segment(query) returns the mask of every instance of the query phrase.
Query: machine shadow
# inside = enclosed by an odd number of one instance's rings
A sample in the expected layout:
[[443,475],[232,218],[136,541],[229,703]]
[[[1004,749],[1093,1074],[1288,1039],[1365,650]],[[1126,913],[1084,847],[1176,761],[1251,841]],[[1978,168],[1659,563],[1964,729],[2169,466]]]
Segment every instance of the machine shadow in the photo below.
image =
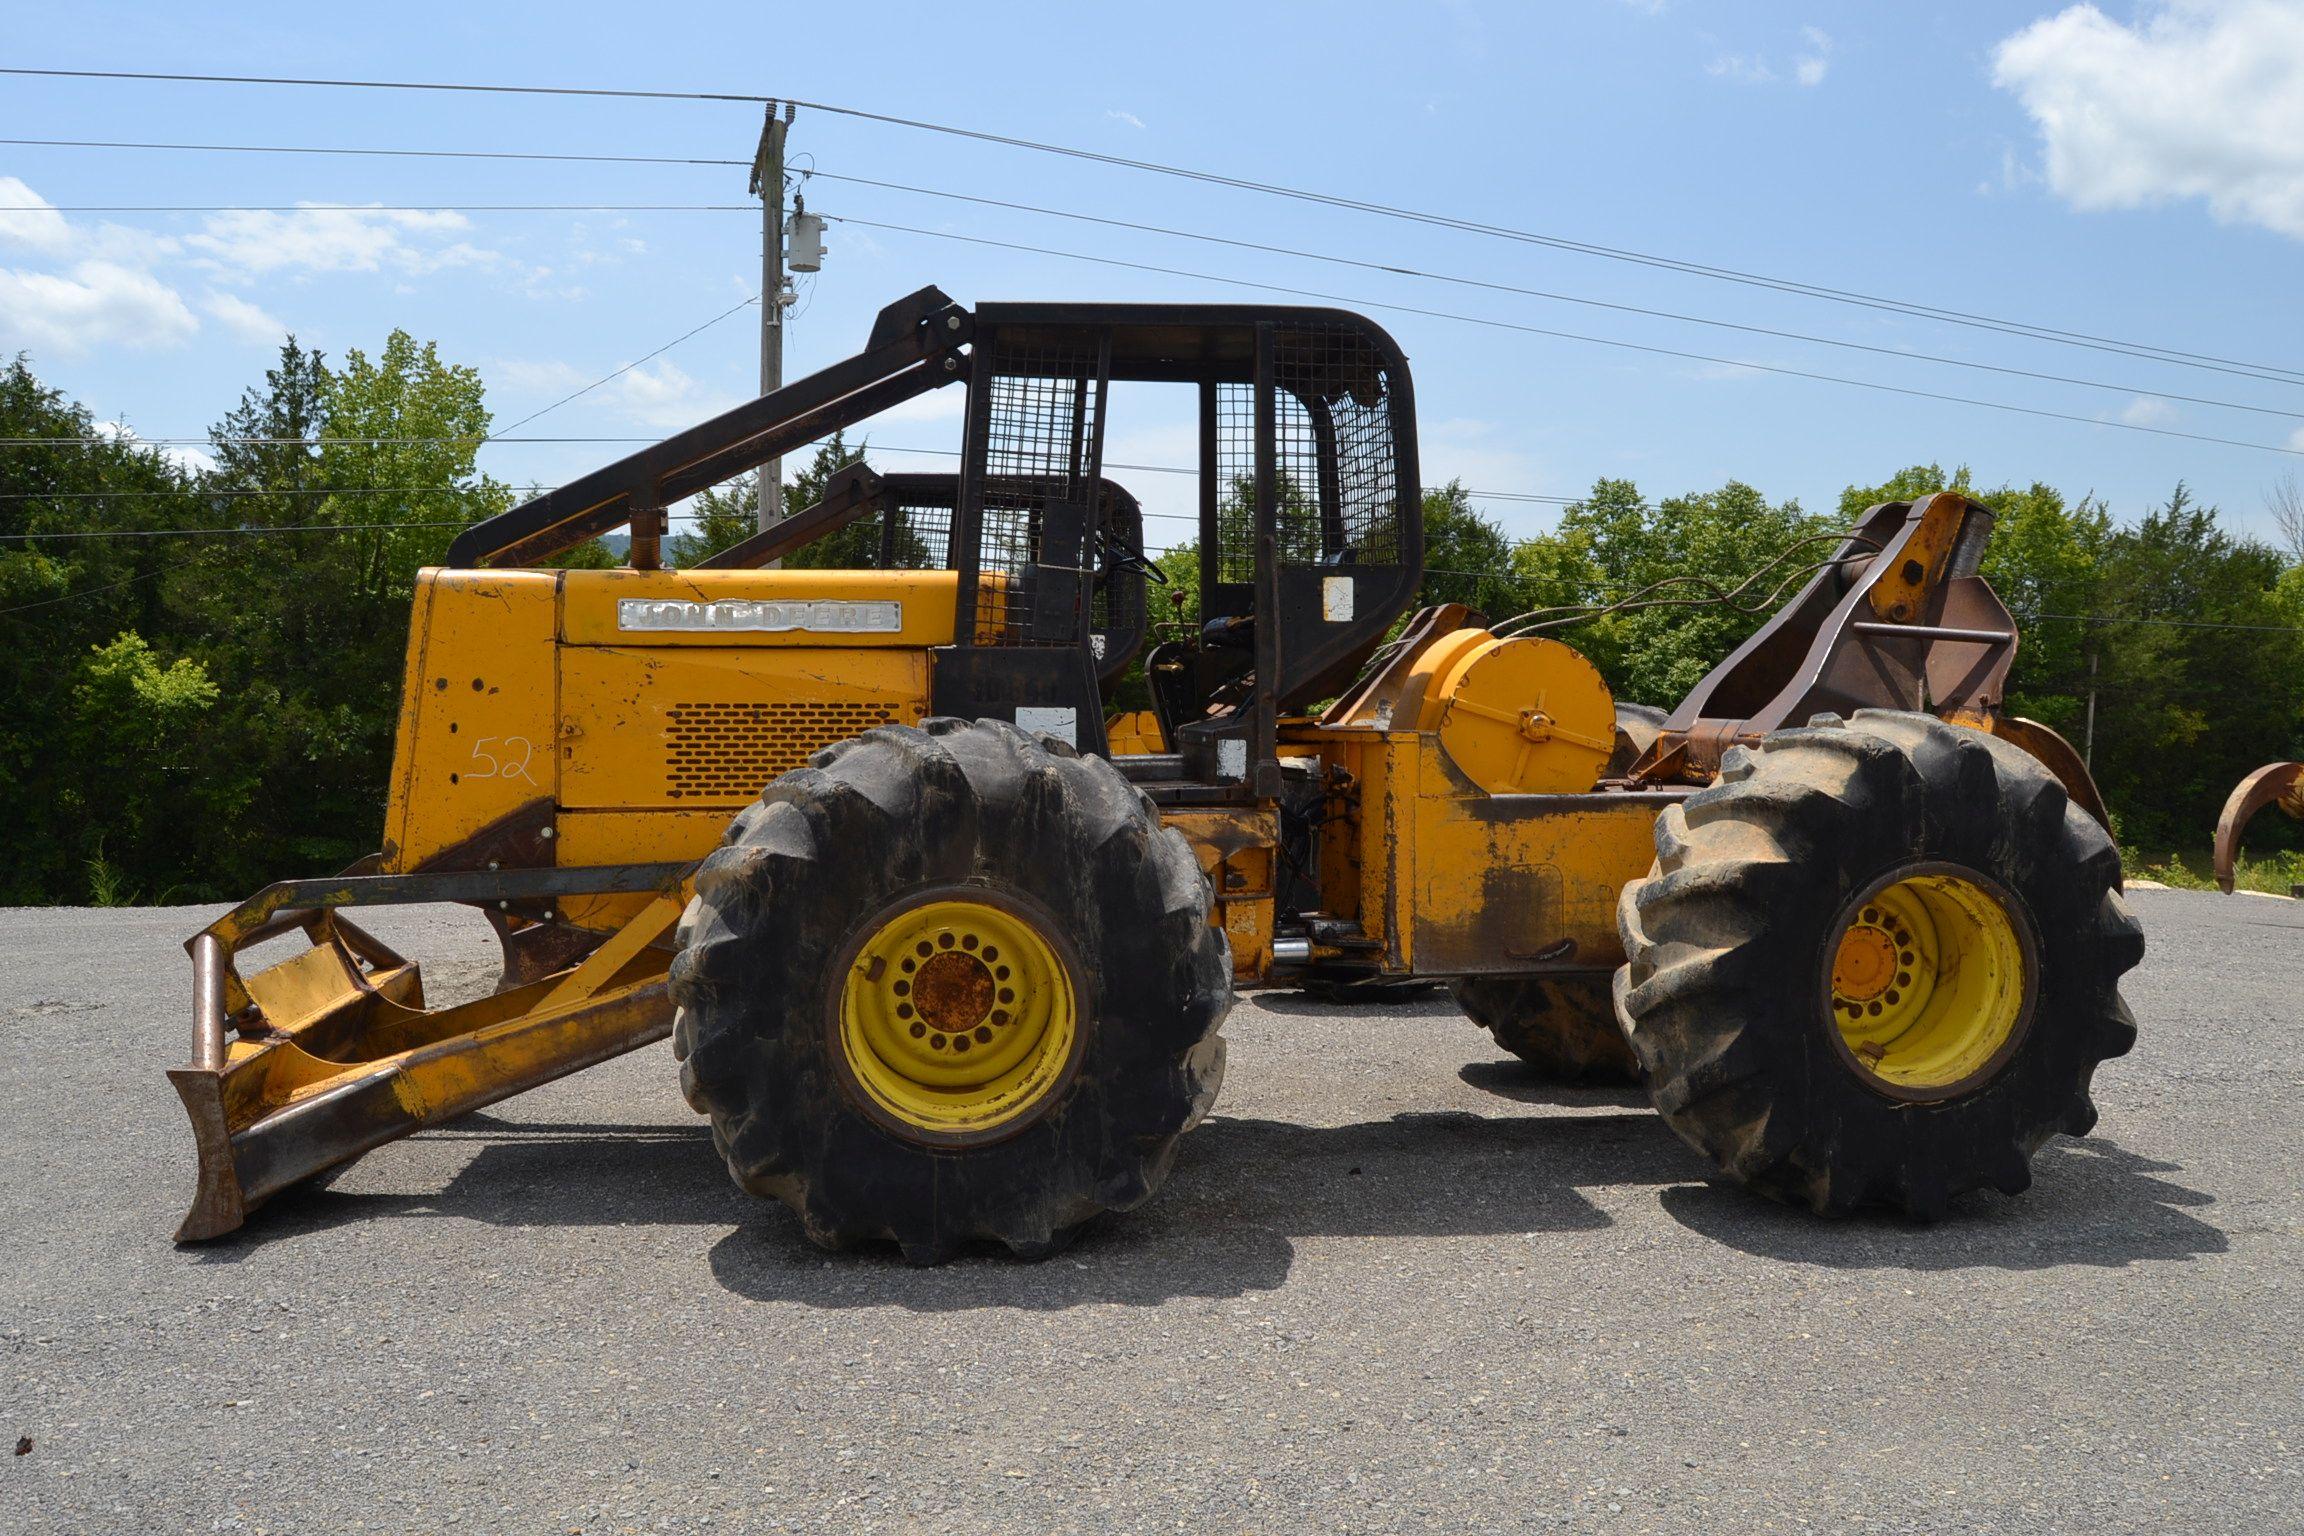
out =
[[1586,1108],[1603,1106],[1645,1111],[1650,1105],[1645,1089],[1637,1084],[1617,1086],[1572,1086],[1555,1083],[1521,1061],[1514,1059],[1472,1062],[1460,1068],[1457,1076],[1468,1086],[1513,1102]]
[[575,1225],[642,1226],[734,1224],[758,1204],[731,1183],[703,1125],[517,1122],[478,1112],[407,1140],[415,1150],[455,1141],[481,1142],[481,1149],[434,1194],[379,1193],[334,1187],[336,1171],[277,1195],[240,1231],[191,1250],[202,1263],[234,1263],[275,1242],[375,1220],[402,1217],[451,1217],[508,1227]]
[[1946,1219],[1929,1225],[1884,1212],[1867,1212],[1834,1222],[1758,1199],[1722,1183],[1686,1184],[1661,1192],[1661,1208],[1686,1228],[1713,1241],[1760,1257],[1844,1269],[1897,1268],[1926,1273],[1978,1268],[2033,1270],[2072,1265],[2116,1268],[2147,1261],[2184,1261],[2228,1251],[2226,1233],[2190,1212],[2216,1204],[2214,1196],[2158,1176],[2182,1171],[2180,1165],[2143,1158],[2098,1135],[2080,1140],[2057,1138],[2035,1155],[2033,1187],[2014,1199],[1983,1191],[1959,1199]]
[[925,1312],[984,1307],[1052,1310],[1087,1304],[1154,1305],[1178,1297],[1230,1297],[1280,1286],[1296,1260],[1296,1240],[1311,1237],[1405,1238],[1592,1231],[1610,1224],[1577,1186],[1663,1183],[1686,1176],[1685,1155],[1651,1116],[1489,1118],[1458,1112],[1403,1114],[1388,1120],[1319,1128],[1258,1119],[1214,1118],[1183,1140],[1170,1183],[1144,1208],[1092,1225],[1069,1250],[1041,1264],[1023,1264],[992,1250],[934,1269],[904,1269],[885,1248],[830,1255],[810,1247],[788,1212],[761,1208],[713,1249],[711,1267],[722,1286],[751,1299],[831,1307],[895,1305]]

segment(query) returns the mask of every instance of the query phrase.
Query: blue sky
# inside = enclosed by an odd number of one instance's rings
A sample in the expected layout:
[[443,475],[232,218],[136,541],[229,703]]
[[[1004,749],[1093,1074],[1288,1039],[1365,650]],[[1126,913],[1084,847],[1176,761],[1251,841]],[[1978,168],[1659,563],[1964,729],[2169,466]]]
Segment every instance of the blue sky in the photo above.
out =
[[[1548,5],[594,5],[396,5],[387,14],[268,4],[17,8],[4,62],[37,66],[564,84],[778,93],[1080,146],[1799,281],[2304,370],[2304,4],[2289,0],[2124,6],[1767,4],[1570,0]],[[2184,478],[2240,527],[2266,530],[2265,490],[2304,457],[2121,431],[2119,420],[2304,451],[2304,419],[2156,399],[2161,390],[2304,414],[2304,387],[2095,352],[803,110],[791,137],[795,166],[1174,227],[1551,292],[2106,382],[2111,390],[2012,378],[817,179],[804,184],[809,208],[832,215],[1316,290],[1360,302],[1406,346],[1416,370],[1427,481],[1459,476],[1479,491],[1575,495],[1600,476],[1631,476],[1653,497],[1739,479],[1814,507],[1912,461],[1972,464],[1982,484],[2038,478],[2136,514]],[[270,361],[283,328],[335,355],[403,327],[484,371],[500,425],[531,412],[738,304],[759,287],[756,212],[397,212],[497,203],[745,204],[744,169],[0,147],[0,201],[65,211],[0,214],[0,343],[98,412],[152,438],[202,433]],[[4,136],[748,158],[760,119],[751,105],[0,78]],[[854,351],[879,305],[931,281],[965,303],[991,298],[1242,299],[1239,287],[836,221],[823,274],[800,284],[787,376]],[[749,395],[757,375],[756,311],[744,310],[524,430],[528,435],[657,437]],[[1188,463],[1181,401],[1115,401],[1110,460]],[[553,482],[624,450],[582,443],[491,445],[483,465],[506,480]],[[1737,362],[1822,372],[2087,417],[2053,421],[1757,372]],[[871,432],[876,447],[952,445],[958,402],[935,397]],[[1729,359],[1697,362],[1387,310],[1417,306]],[[280,214],[73,212],[118,204],[353,205]],[[1155,511],[1186,506],[1187,481],[1120,471]],[[1521,534],[1549,525],[1549,507],[1492,499],[1487,510]]]

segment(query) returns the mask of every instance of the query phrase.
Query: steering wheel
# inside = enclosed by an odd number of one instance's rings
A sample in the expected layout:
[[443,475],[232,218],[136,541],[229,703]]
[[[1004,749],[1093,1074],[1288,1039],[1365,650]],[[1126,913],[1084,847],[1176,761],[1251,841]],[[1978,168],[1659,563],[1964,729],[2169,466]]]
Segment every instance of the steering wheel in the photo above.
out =
[[1159,585],[1170,585],[1170,578],[1158,565],[1150,560],[1139,550],[1128,545],[1113,529],[1107,527],[1100,530],[1100,540],[1107,554],[1110,567],[1120,571],[1136,571]]

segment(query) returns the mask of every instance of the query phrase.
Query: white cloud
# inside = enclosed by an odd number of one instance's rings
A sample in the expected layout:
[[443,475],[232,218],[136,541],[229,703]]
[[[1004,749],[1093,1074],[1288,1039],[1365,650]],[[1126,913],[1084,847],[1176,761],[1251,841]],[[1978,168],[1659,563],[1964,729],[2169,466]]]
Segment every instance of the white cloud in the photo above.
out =
[[1716,57],[1706,65],[1706,72],[1711,75],[1750,84],[1772,83],[1777,77],[1762,57],[1755,55],[1723,54]]
[[218,466],[214,456],[199,448],[188,446],[167,446],[144,443],[132,427],[122,420],[94,421],[92,431],[96,437],[126,443],[193,473],[210,473]]
[[2287,441],[2287,445],[2290,449],[2300,453],[2304,453],[2304,427],[2300,427],[2291,433]]
[[1142,120],[1133,113],[1117,109],[1110,109],[1104,113],[1105,119],[1116,121],[1133,128],[1141,130],[1146,126]]
[[[1813,87],[1822,83],[1828,73],[1834,45],[1832,38],[1820,28],[1810,25],[1801,27],[1802,49],[1793,60],[1790,77],[1803,87]],[[1708,62],[1706,72],[1713,76],[1752,85],[1772,85],[1785,78],[1763,53],[1723,52]]]
[[[18,253],[19,267],[0,267],[0,342],[50,353],[79,354],[98,346],[163,347],[182,344],[200,330],[200,321],[169,275],[187,262],[220,282],[234,283],[295,273],[388,271],[404,280],[456,267],[496,271],[533,294],[551,271],[525,265],[463,238],[470,226],[460,213],[310,205],[288,214],[247,211],[210,215],[197,233],[178,236],[112,223],[75,223],[19,178],[1,176],[0,250]],[[286,328],[252,301],[211,289],[198,306],[236,336],[271,341]]]
[[256,304],[232,294],[212,290],[203,299],[201,308],[241,340],[262,344],[273,344],[282,340],[287,333],[288,327]]
[[502,263],[502,256],[460,239],[439,244],[439,238],[469,230],[469,221],[459,212],[304,205],[292,213],[251,210],[210,215],[202,232],[182,238],[184,247],[202,253],[197,264],[224,277],[241,279],[292,270],[319,272],[373,272],[388,268],[400,275],[421,275],[452,267],[490,266]]
[[2157,396],[2139,395],[2132,398],[2118,413],[2118,420],[2132,426],[2164,426],[2176,419],[2178,413],[2172,402]]
[[879,413],[873,420],[912,423],[933,423],[959,420],[964,413],[966,394],[963,388],[943,387],[909,399]]
[[612,403],[636,424],[662,431],[683,429],[733,407],[737,398],[724,392],[708,389],[666,357],[634,368],[618,376],[610,386]]
[[2166,0],[2124,25],[2090,4],[2075,5],[2003,39],[1994,53],[1994,84],[2015,94],[2040,130],[2050,188],[2078,208],[2092,210],[2139,208],[2174,199],[2201,199],[2219,220],[2254,224],[2304,240],[2304,8],[2288,0]]
[[1420,451],[1424,483],[1429,487],[1457,479],[1473,490],[1508,491],[1537,485],[1540,479],[1533,460],[1523,451],[1499,440],[1501,433],[1496,423],[1475,418],[1450,418],[1422,425]]
[[146,272],[103,260],[84,260],[60,274],[0,268],[0,334],[11,338],[11,348],[25,345],[36,351],[76,355],[98,346],[163,347],[182,343],[198,330],[198,320],[175,290]]
[[1795,59],[1795,78],[1802,87],[1813,87],[1822,83],[1828,71],[1833,42],[1827,33],[1815,26],[1804,26],[1801,30],[1809,50]]
[[640,424],[673,430],[692,424],[699,416],[690,403],[698,394],[698,382],[667,358],[622,373],[614,382],[615,398],[623,410]]
[[489,364],[490,382],[522,391],[538,394],[564,394],[581,386],[597,375],[588,376],[574,365],[558,360],[498,359]]
[[73,241],[68,221],[51,204],[18,178],[0,175],[0,205],[11,211],[0,212],[0,246],[10,246],[49,255],[63,255],[71,248]]

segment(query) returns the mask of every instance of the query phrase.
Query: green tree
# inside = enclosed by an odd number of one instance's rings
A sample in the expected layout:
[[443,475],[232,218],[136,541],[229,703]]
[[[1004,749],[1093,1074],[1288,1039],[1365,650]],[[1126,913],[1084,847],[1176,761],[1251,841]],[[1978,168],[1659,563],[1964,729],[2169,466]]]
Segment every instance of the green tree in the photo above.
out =
[[[701,492],[691,503],[692,528],[675,537],[671,547],[672,564],[690,567],[753,534],[758,524],[758,483],[753,475]],[[819,569],[871,569],[880,566],[880,522],[867,516],[812,541],[783,559],[784,567]],[[848,445],[843,431],[836,431],[784,485],[785,515],[793,515],[819,502],[832,475],[849,464],[863,462],[869,444]],[[924,547],[907,529],[898,549],[898,566],[918,564]]]
[[2223,797],[2237,777],[2264,761],[2304,752],[2297,725],[2304,706],[2304,643],[2280,554],[2259,540],[2233,537],[2219,528],[2217,509],[2197,504],[2181,483],[2163,506],[2113,535],[2089,641],[2098,651],[2095,771],[2130,840],[2146,845],[2193,846],[2205,841]]
[[1453,479],[1444,487],[1425,488],[1422,499],[1425,574],[1417,598],[1417,606],[1458,601],[1496,621],[1529,608],[1528,588],[1515,566],[1513,544],[1501,527],[1475,509],[1461,480]]
[[[104,764],[90,762],[82,711],[118,697],[105,677],[90,677],[89,658],[124,635],[166,636],[173,623],[165,592],[180,576],[188,538],[91,536],[201,527],[221,511],[198,499],[191,474],[150,449],[101,433],[90,412],[39,381],[20,356],[0,373],[0,437],[25,440],[0,458],[0,584],[0,805],[7,806],[9,856],[0,860],[0,904],[90,900],[92,874],[110,846],[138,889],[162,889],[198,870],[212,830],[197,809],[212,803],[178,798],[162,838],[113,831],[134,809],[135,788],[112,783]],[[175,641],[146,648],[163,669],[182,657]],[[105,741],[134,743],[126,727],[104,736]],[[178,763],[184,757],[172,743],[155,751]]]
[[[1514,549],[1513,577],[1531,605],[1565,609],[1549,632],[1580,650],[1600,669],[1619,699],[1668,706],[1685,694],[1779,605],[1768,601],[1788,578],[1831,553],[1826,540],[1795,549],[1796,542],[1828,531],[1794,501],[1771,503],[1752,487],[1733,481],[1716,491],[1680,496],[1650,506],[1630,480],[1601,480],[1587,498],[1566,510],[1554,530]],[[1707,600],[1731,590],[1780,552],[1792,552],[1729,605]],[[1619,603],[1624,607],[1585,615],[1577,611]],[[1781,595],[1798,590],[1794,578]]]

